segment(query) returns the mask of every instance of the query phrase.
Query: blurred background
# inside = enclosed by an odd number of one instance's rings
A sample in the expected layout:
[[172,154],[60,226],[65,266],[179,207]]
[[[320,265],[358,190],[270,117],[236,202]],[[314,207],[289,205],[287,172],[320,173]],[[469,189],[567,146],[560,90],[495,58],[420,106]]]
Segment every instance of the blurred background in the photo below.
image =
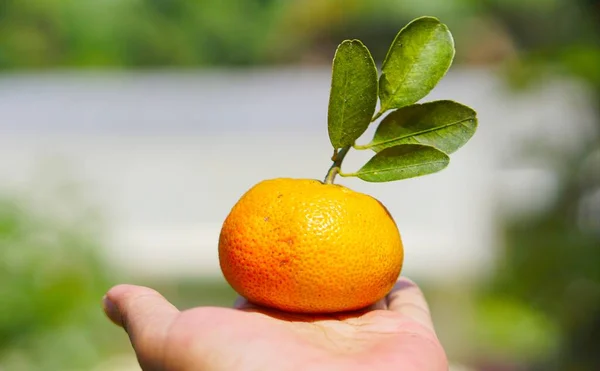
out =
[[[123,282],[153,286],[182,309],[200,305],[230,306],[235,296],[220,274],[216,249],[221,222],[242,193],[262,179],[282,176],[324,178],[331,154],[325,126],[331,62],[337,44],[347,38],[363,39],[379,64],[396,33],[410,20],[421,15],[437,16],[448,25],[456,40],[457,56],[451,71],[426,100],[453,99],[477,109],[481,126],[473,139],[453,157],[449,168],[439,174],[390,184],[371,184],[344,178],[338,182],[374,196],[386,204],[399,225],[406,247],[405,273],[422,285],[430,302],[439,333],[455,370],[600,370],[600,0],[204,0],[0,0],[0,370],[139,370],[124,333],[104,319],[99,300],[111,285]],[[355,151],[348,156],[344,169],[358,168],[368,157]],[[372,129],[358,142],[368,142]]]

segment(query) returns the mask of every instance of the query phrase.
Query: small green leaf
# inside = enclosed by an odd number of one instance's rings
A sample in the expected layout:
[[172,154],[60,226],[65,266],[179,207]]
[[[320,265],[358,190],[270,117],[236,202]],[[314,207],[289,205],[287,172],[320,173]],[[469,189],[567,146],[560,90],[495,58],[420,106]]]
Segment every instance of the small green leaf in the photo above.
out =
[[453,37],[447,27],[434,17],[421,17],[414,20],[407,25],[398,33],[389,50],[382,65],[382,73],[379,83],[379,94],[381,101],[381,112],[391,109],[403,107],[415,103],[427,95],[438,83],[446,73],[452,63],[455,53]]
[[332,80],[328,111],[328,130],[331,143],[336,149],[352,145],[363,134],[370,124],[377,102],[377,72],[375,64],[369,50],[358,40],[346,40],[340,44],[335,54],[333,62]]
[[475,111],[468,107],[452,101],[444,100],[412,105],[398,109],[386,116],[379,125],[371,142],[367,146],[378,152],[386,148],[402,144],[422,144],[432,146],[449,154],[454,152],[464,145],[474,134],[478,124]]
[[370,182],[383,182],[399,180],[421,176],[437,172],[445,168],[449,163],[449,159],[448,155],[434,148],[429,146],[410,144],[405,144],[385,149],[378,153],[372,158],[357,172],[353,174],[348,174]]

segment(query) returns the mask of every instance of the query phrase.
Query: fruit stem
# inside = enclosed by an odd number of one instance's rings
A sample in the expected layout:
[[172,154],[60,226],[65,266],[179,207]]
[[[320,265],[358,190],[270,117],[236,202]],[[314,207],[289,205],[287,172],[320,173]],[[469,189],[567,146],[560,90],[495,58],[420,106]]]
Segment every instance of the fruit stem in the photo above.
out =
[[325,184],[333,184],[334,180],[336,176],[340,171],[342,162],[350,148],[350,146],[348,146],[343,148],[339,152],[335,153],[333,157],[332,156],[333,163],[328,171],[324,181]]

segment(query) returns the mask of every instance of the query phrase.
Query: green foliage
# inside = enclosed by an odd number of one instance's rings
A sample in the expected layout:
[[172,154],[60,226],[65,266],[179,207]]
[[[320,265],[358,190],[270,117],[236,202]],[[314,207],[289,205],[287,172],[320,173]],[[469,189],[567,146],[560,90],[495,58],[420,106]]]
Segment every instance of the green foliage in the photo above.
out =
[[374,113],[377,102],[377,69],[368,49],[358,40],[348,40],[341,43],[336,52],[333,63],[331,88],[328,115],[328,125],[329,137],[334,148],[341,148],[352,145],[367,129]]
[[[598,208],[595,196],[600,190],[598,151],[600,146],[600,113],[597,109],[593,128],[587,128],[585,140],[567,151],[562,147],[549,145],[536,138],[529,143],[530,151],[523,157],[523,161],[534,161],[553,173],[556,185],[552,200],[542,212],[511,220],[505,221],[505,251],[491,282],[484,289],[484,296],[499,296],[523,303],[546,318],[558,332],[560,339],[557,349],[550,349],[536,365],[538,370],[600,370],[597,340],[600,334],[600,229]],[[508,67],[510,81],[515,88],[531,88],[535,83],[575,78],[585,85],[596,108],[600,107],[600,23],[597,0],[556,0],[537,3],[556,3],[546,9],[536,9],[518,16],[508,4],[497,4],[496,17],[504,22],[518,41],[527,40],[516,60],[512,60]],[[491,319],[477,324],[483,327],[493,325]],[[498,344],[504,335],[497,333],[495,338]],[[524,8],[530,2],[520,2]],[[519,339],[512,338],[515,346]]]
[[366,147],[378,151],[400,144],[420,144],[432,146],[449,154],[453,153],[464,145],[475,133],[477,126],[476,112],[470,108],[452,101],[435,101],[427,103],[411,105],[397,110],[386,116],[377,129],[373,139]]
[[449,162],[449,156],[433,147],[414,144],[402,144],[382,150],[372,158],[355,174],[347,174],[356,176],[363,180],[371,182],[384,182],[411,178],[433,173],[437,172],[445,168]]
[[182,66],[205,65],[244,65],[253,64],[266,59],[269,51],[268,34],[282,5],[280,1],[208,0],[198,2],[182,0],[75,1],[19,0],[3,0],[0,6],[0,68],[7,69],[19,68],[82,67]]
[[379,92],[381,103],[380,113],[390,109],[399,108],[415,103],[426,96],[438,83],[446,73],[452,63],[455,54],[453,38],[448,28],[437,19],[432,17],[422,17],[414,20],[401,30],[392,44],[383,62]]
[[[358,40],[346,40],[340,44],[334,58],[328,116],[329,138],[334,148],[333,163],[325,179],[325,183],[331,183],[336,173],[345,176],[355,176],[363,180],[373,182],[386,182],[416,177],[434,173],[444,169],[449,163],[448,155],[463,146],[474,134],[477,127],[476,112],[470,108],[451,101],[439,101],[422,104],[415,103],[428,94],[447,72],[454,55],[453,38],[446,26],[433,17],[421,17],[412,21],[398,33],[384,61],[379,82],[373,60],[368,49]],[[340,166],[350,147],[361,150],[372,148],[378,153],[356,173],[342,173]],[[383,113],[393,108],[397,108],[380,122],[372,142],[366,145],[356,145],[355,141],[366,131],[370,123],[376,121]],[[380,109],[371,119],[379,95]]]
[[102,369],[115,356],[134,356],[125,333],[107,320],[101,308],[101,298],[112,285],[126,281],[156,288],[181,309],[202,305],[232,306],[236,294],[223,279],[212,281],[204,279],[143,281],[116,271],[103,257],[101,244],[102,228],[95,209],[86,203],[77,184],[61,181],[60,169],[48,166],[42,177],[46,194],[42,196],[20,197],[8,192],[0,197],[0,370],[28,371],[83,370]]
[[98,245],[82,223],[67,225],[61,223],[56,215],[44,215],[27,206],[26,202],[7,199],[0,199],[0,369],[15,370],[55,370],[88,369],[103,360],[119,342],[110,338],[116,328],[109,327],[100,309],[100,298],[111,285],[110,272],[98,255]]
[[477,323],[475,336],[478,341],[478,351],[484,353],[489,357],[497,359],[510,359],[524,361],[535,359],[540,359],[558,349],[560,342],[560,333],[557,325],[546,315],[542,311],[532,307],[526,301],[500,295],[491,295],[480,300],[474,316]]
[[[395,33],[395,24],[412,14],[434,11],[439,14],[448,7],[424,6],[419,2],[403,4],[390,0],[357,0],[340,5],[339,0],[205,0],[201,1],[179,0],[123,0],[101,1],[92,0],[62,1],[34,0],[1,0],[0,5],[0,69],[102,68],[177,67],[200,66],[241,66],[301,62],[308,55],[317,55],[319,60],[331,56],[320,51],[329,49],[323,45],[341,38],[372,35],[373,44],[382,55],[386,50],[377,41]],[[363,32],[361,24],[367,25]]]
[[[573,216],[573,203],[580,203],[578,192],[584,191],[594,184],[583,185],[581,181],[586,175],[580,166],[572,166],[561,178],[562,191],[553,206],[542,214],[530,219],[509,221],[506,228],[506,251],[492,282],[485,290],[485,296],[501,294],[506,298],[525,303],[530,309],[543,315],[554,329],[546,335],[552,339],[555,330],[561,337],[557,349],[549,349],[545,354],[545,359],[540,369],[549,370],[596,370],[600,364],[597,351],[597,337],[600,332],[600,269],[598,263],[600,259],[600,234],[598,230],[585,230]],[[495,326],[492,318],[480,317],[479,325],[483,327]],[[502,333],[489,333],[488,340],[502,341]],[[543,336],[538,336],[540,351],[544,349],[542,345],[550,345]],[[520,339],[513,338],[510,345],[515,346]],[[593,173],[598,170],[587,169]]]

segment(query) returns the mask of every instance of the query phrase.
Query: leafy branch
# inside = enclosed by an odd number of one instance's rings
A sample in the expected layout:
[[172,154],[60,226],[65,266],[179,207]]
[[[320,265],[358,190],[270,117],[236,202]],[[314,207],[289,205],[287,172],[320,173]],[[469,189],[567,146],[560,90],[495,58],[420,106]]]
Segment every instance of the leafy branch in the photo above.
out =
[[[340,44],[334,55],[328,113],[328,130],[330,141],[334,149],[333,163],[325,179],[325,183],[333,183],[336,175],[357,177],[369,182],[384,182],[410,178],[435,173],[445,168],[449,162],[449,155],[463,146],[475,133],[478,123],[475,110],[448,99],[418,104],[440,81],[451,66],[455,53],[453,37],[447,27],[434,17],[420,17],[407,24],[396,36],[383,62],[379,77],[372,57],[367,47],[358,40],[346,40]],[[351,148],[358,150],[372,149],[377,153],[358,171],[344,174],[341,169],[342,162]],[[392,111],[379,123],[372,141],[364,145],[356,145],[356,140],[376,121],[388,111]],[[374,112],[379,100],[380,110]]]

